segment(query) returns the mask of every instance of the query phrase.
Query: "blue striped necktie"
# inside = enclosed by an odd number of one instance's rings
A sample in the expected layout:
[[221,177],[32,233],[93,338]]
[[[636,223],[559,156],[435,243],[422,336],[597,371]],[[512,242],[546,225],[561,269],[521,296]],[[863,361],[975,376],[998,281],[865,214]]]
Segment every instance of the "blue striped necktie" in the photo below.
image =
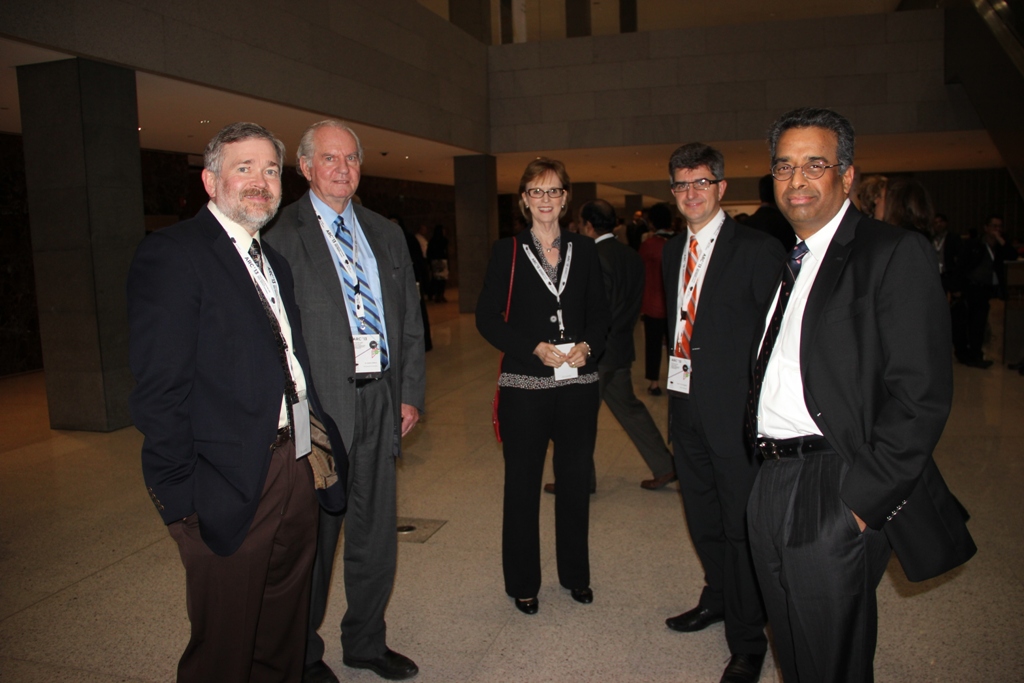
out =
[[360,328],[366,334],[378,334],[380,339],[380,346],[381,368],[386,370],[388,363],[388,356],[386,338],[383,331],[382,316],[380,309],[373,295],[364,271],[360,264],[354,259],[353,242],[353,235],[340,214],[334,224],[336,235],[349,262],[354,264],[356,273],[358,277],[358,284],[351,281],[348,270],[342,269],[345,286],[345,296],[353,307],[355,306],[355,296],[357,291],[361,294],[365,315],[359,322]]

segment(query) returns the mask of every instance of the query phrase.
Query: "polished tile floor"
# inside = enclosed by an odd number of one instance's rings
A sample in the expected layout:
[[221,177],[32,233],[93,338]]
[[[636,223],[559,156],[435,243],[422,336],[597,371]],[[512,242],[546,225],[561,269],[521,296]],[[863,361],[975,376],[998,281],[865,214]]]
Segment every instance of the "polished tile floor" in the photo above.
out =
[[[677,491],[643,492],[637,482],[650,474],[614,419],[602,408],[597,454],[598,492],[593,498],[591,538],[594,605],[575,604],[554,578],[552,496],[542,499],[544,581],[539,614],[530,618],[517,612],[503,592],[500,559],[502,460],[489,421],[497,355],[476,333],[472,318],[449,305],[431,305],[435,349],[428,355],[427,419],[407,439],[399,473],[399,514],[446,522],[426,543],[400,543],[398,578],[388,614],[389,644],[419,662],[422,682],[636,681],[717,682],[728,656],[720,624],[693,635],[668,631],[663,620],[695,605],[702,583],[700,567],[685,530]],[[133,427],[106,434],[49,430],[42,373],[0,379],[0,682],[170,682],[188,633],[182,571],[175,547],[145,494],[138,459],[141,437]],[[925,584],[909,584],[894,560],[879,589],[880,617],[876,671],[879,682],[1024,680],[1024,650],[1018,649],[1024,626],[1024,451],[1024,378],[998,365],[984,371],[957,366],[954,410],[936,456],[951,486],[974,515],[970,527],[981,550],[967,566]],[[338,624],[345,606],[339,573],[324,629],[328,660],[343,681],[376,682],[375,674],[342,668]],[[633,367],[636,386],[664,430],[667,399],[646,396],[639,366]],[[769,661],[761,681],[781,681]]]

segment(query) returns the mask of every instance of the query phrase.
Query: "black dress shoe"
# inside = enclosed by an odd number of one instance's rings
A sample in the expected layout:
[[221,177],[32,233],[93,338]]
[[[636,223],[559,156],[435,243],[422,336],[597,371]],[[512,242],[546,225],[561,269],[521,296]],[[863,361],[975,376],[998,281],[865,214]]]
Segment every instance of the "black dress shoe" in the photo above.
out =
[[533,598],[524,599],[514,598],[515,605],[522,613],[529,615],[533,615],[537,613],[539,609],[539,600],[535,597]]
[[662,488],[668,484],[677,481],[678,478],[675,472],[669,472],[669,473],[647,480],[641,480],[640,487],[646,490],[657,490]]
[[576,601],[583,604],[591,604],[593,601],[593,590],[589,587],[584,587],[586,588],[571,589],[571,597]]
[[347,667],[373,670],[380,677],[390,680],[402,680],[411,678],[418,674],[418,667],[412,660],[390,649],[386,649],[383,654],[375,658],[366,660],[343,657],[343,662]]
[[706,608],[699,606],[691,610],[666,620],[666,625],[673,630],[683,632],[692,632],[699,631],[710,625],[724,620],[724,613],[720,612],[714,612]]
[[302,683],[339,683],[339,680],[332,670],[321,660],[309,665],[304,668],[302,679]]
[[722,676],[720,683],[758,683],[766,654],[736,654],[732,656]]

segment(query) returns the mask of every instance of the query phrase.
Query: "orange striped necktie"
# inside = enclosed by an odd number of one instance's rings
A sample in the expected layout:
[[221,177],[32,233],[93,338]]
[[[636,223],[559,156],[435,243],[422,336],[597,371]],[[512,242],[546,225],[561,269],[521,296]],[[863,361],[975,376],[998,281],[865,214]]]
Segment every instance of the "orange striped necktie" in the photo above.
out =
[[[676,343],[674,356],[690,359],[690,344],[696,307],[696,291],[694,295],[690,297],[682,324],[682,329]],[[679,297],[682,297],[688,288],[697,263],[698,253],[697,241],[695,237],[690,237],[688,255],[682,290]]]

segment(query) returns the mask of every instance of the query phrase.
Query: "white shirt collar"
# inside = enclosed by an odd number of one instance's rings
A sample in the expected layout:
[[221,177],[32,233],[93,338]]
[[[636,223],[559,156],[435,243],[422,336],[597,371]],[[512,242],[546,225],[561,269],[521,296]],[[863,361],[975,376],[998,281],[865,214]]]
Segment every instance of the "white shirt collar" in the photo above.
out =
[[718,212],[698,233],[693,233],[688,226],[687,229],[688,237],[695,237],[700,251],[706,249],[710,241],[724,222],[726,214],[720,207]]
[[823,227],[805,240],[809,253],[818,260],[822,260],[841,222],[851,203],[848,197],[835,216]]
[[251,241],[254,239],[260,242],[260,234],[258,230],[254,237],[242,226],[228,217],[216,206],[215,202],[211,199],[208,203],[208,208],[221,225],[236,246],[240,246],[243,251],[248,251]]

